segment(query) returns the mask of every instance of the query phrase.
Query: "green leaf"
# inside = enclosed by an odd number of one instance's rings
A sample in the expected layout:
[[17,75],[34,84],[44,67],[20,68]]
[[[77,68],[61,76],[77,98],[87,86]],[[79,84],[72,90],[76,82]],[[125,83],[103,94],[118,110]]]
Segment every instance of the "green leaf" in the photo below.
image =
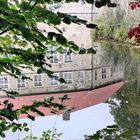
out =
[[0,9],[7,9],[8,7],[8,1],[6,0],[0,0]]
[[23,123],[23,127],[26,127],[28,124],[27,123]]
[[29,130],[29,128],[24,128],[24,131],[28,132]]
[[15,125],[12,129],[12,132],[16,132],[17,131],[17,127]]
[[48,130],[47,133],[52,133],[52,130]]
[[54,37],[56,33],[54,32],[49,32],[48,34],[48,38],[49,40],[53,40],[53,36]]
[[91,53],[96,54],[96,52],[93,48],[89,48],[88,50],[87,48],[87,53]]
[[60,34],[56,34],[55,37],[56,37],[56,41],[61,44],[63,45],[67,43],[67,39],[63,36]]
[[62,78],[60,78],[59,81],[61,83],[65,83],[66,81]]
[[96,0],[95,5],[97,8],[102,8],[100,7],[107,5],[101,2],[97,1]]
[[19,93],[15,91],[6,91],[6,93],[13,95],[18,95]]
[[34,110],[38,115],[43,116],[44,116],[46,115],[42,112],[36,109]]
[[3,138],[5,138],[5,134],[4,133],[0,133],[0,136]]
[[34,41],[35,40],[35,36],[31,33],[31,30],[23,26],[16,25],[15,28],[19,30],[22,34],[25,39],[29,41]]
[[2,18],[0,18],[0,28],[3,28],[1,27],[6,28],[11,27],[11,24],[6,20]]
[[118,6],[117,5],[116,3],[108,3],[107,6],[110,7],[114,8]]
[[31,8],[31,4],[30,6],[29,2],[27,2],[23,1],[20,5],[20,8],[25,11],[25,10],[29,10]]
[[85,48],[81,48],[79,52],[79,54],[85,54],[86,53],[86,49]]
[[3,101],[4,104],[6,105],[10,102],[7,100]]
[[37,74],[39,74],[43,73],[42,67],[41,69],[40,67],[37,71]]
[[63,53],[65,52],[65,49],[62,47],[58,47],[56,50],[56,52]]
[[85,0],[87,3],[92,4],[94,3],[94,0]]
[[26,116],[33,121],[35,120],[35,117],[30,115]]
[[69,25],[70,23],[71,25],[71,20],[67,17],[66,16],[63,20],[63,22]]
[[92,28],[93,29],[97,28],[97,25],[95,24],[93,24],[89,23],[91,24],[86,24],[87,29],[88,28]]

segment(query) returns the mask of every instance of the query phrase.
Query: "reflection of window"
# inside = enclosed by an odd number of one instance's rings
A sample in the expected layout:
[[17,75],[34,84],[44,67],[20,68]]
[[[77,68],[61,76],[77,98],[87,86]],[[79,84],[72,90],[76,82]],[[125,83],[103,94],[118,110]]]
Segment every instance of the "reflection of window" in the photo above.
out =
[[50,63],[57,63],[58,61],[58,53],[56,52],[56,48],[53,46],[51,46],[50,49]]
[[59,77],[59,73],[54,73],[53,75],[57,77],[54,77],[50,78],[50,84],[53,85],[58,85],[59,83],[58,79]]
[[67,54],[68,50],[67,48],[65,51],[64,57],[64,61],[67,62],[72,62],[72,55],[71,54]]
[[86,82],[85,81],[85,72],[84,71],[80,71],[80,83]]
[[17,87],[19,88],[26,87],[26,80],[24,79],[20,76],[17,80]]
[[0,88],[8,88],[8,77],[6,76],[0,76]]
[[102,79],[105,79],[106,77],[106,67],[102,68]]
[[42,86],[42,75],[40,74],[35,74],[34,77],[34,86]]
[[63,77],[66,83],[72,83],[72,73],[70,72],[64,72],[63,75]]
[[111,78],[113,75],[113,67],[111,67]]
[[69,55],[65,54],[64,57],[65,62],[72,62],[72,60],[71,55]]
[[97,70],[95,70],[95,82],[97,79]]

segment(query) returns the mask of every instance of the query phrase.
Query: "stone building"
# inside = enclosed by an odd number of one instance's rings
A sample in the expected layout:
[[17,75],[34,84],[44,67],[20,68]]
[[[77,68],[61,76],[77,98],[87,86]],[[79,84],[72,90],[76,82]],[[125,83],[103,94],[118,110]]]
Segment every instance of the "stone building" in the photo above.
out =
[[[123,79],[123,73],[120,72],[119,67],[114,68],[111,64],[112,63],[105,62],[102,60],[103,52],[102,47],[101,45],[97,43],[93,43],[91,37],[91,30],[86,28],[84,25],[71,24],[71,25],[62,24],[62,25],[58,27],[63,31],[64,35],[65,36],[70,40],[75,42],[79,47],[84,48],[89,48],[93,47],[95,48],[97,52],[94,56],[94,54],[88,54],[80,55],[76,53],[72,53],[71,55],[67,55],[67,53],[59,54],[55,51],[56,47],[54,46],[50,46],[50,54],[48,54],[52,56],[52,59],[46,61],[52,65],[52,69],[49,69],[53,71],[54,71],[54,75],[65,79],[66,83],[60,83],[54,78],[50,78],[45,74],[38,74],[32,71],[25,70],[25,72],[23,72],[33,80],[24,80],[20,76],[17,80],[13,77],[6,75],[1,75],[0,78],[0,88],[5,89],[12,91],[17,91],[20,95],[25,94],[48,93],[53,92],[72,91],[90,89],[96,88],[111,83],[118,81],[122,79]],[[86,5],[81,3],[77,3],[75,4],[71,4],[71,6],[65,5],[60,6],[59,10],[62,12],[67,12],[73,15],[77,15],[80,19],[81,18],[85,19],[91,22],[91,17],[92,17],[94,13],[91,13],[91,5]],[[45,25],[41,25],[39,29],[43,29]],[[95,14],[101,11],[94,10]],[[0,95],[4,95],[3,91]]]

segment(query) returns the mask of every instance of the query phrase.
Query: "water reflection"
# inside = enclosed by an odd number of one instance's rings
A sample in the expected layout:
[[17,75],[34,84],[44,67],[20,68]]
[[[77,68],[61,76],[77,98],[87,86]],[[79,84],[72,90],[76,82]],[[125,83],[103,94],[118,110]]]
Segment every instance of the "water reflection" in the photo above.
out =
[[[64,121],[62,117],[62,115],[56,115],[48,116],[51,113],[47,110],[41,108],[40,111],[43,111],[47,116],[48,117],[36,117],[36,121],[35,122],[25,118],[25,116],[20,116],[23,118],[19,120],[19,123],[26,122],[28,123],[30,130],[29,134],[31,133],[32,135],[39,136],[41,135],[43,131],[47,131],[49,129],[54,129],[54,127],[57,129],[58,133],[60,132],[64,133],[60,140],[66,140],[75,139],[80,140],[84,139],[84,135],[87,134],[92,134],[92,132],[96,132],[99,129],[101,129],[106,126],[114,123],[114,121],[113,117],[110,113],[109,114],[110,110],[109,104],[105,103],[103,103],[111,97],[113,93],[123,86],[125,82],[121,82],[114,84],[97,89],[86,91],[73,92],[67,93],[69,97],[70,98],[72,98],[70,100],[63,102],[69,107],[75,107],[75,108],[74,112],[70,113],[70,121]],[[53,96],[57,97],[65,95],[66,93],[58,93],[60,94],[40,95],[18,97],[14,100],[10,99],[14,104],[16,108],[18,108],[25,104],[27,105],[32,103],[31,102],[31,101],[36,99],[40,100],[44,98],[49,96]],[[21,139],[27,135],[27,133],[23,132],[12,133],[8,132],[7,135],[6,140],[10,140]]]
[[[140,89],[139,91],[140,83],[140,72],[139,53],[137,50],[133,50],[125,46],[104,43],[102,44],[98,44],[98,46],[94,46],[97,50],[97,55],[93,56],[92,68],[85,72],[91,74],[90,81],[87,77],[88,82],[88,86],[86,86],[86,83],[77,84],[73,85],[75,90],[82,89],[89,89],[85,91],[63,93],[68,95],[72,99],[64,103],[69,106],[77,106],[76,110],[70,114],[70,121],[63,121],[61,115],[57,116],[37,117],[35,123],[27,119],[21,119],[20,122],[27,121],[31,129],[31,133],[39,136],[43,130],[53,129],[54,125],[58,129],[58,133],[60,132],[64,133],[61,140],[70,140],[72,139],[77,140],[84,139],[84,135],[92,134],[98,130],[115,123],[119,125],[121,132],[128,130],[132,132],[134,140],[140,139],[140,105],[139,101],[140,97]],[[25,101],[25,98],[27,102],[36,98],[40,99],[45,97],[49,95],[39,95],[39,97],[31,96],[31,100],[28,95],[28,97],[23,97],[18,98],[18,102],[20,99],[20,105],[22,105],[22,100]],[[25,136],[25,133],[16,133],[15,135],[8,133],[6,140],[16,139],[15,137],[19,139]],[[125,86],[117,92],[116,92],[120,87],[125,83]],[[91,83],[93,87],[98,89],[91,90]],[[108,104],[104,103],[109,97]],[[55,96],[60,96],[64,94],[55,94]],[[112,83],[123,80],[124,82]],[[98,87],[104,86],[103,89]],[[78,89],[76,85],[80,85]],[[80,71],[81,70],[77,70],[76,73]],[[105,85],[110,85],[106,87]],[[110,97],[113,95],[112,99]]]
[[[132,137],[128,139],[132,140],[136,140],[140,139],[140,101],[140,93],[139,86],[140,88],[139,81],[139,74],[137,73],[135,73],[135,80],[134,78],[130,81],[121,89],[115,94],[114,95],[111,101],[110,100],[111,113],[114,117],[115,118],[115,122],[119,125],[121,132],[129,131],[132,133]],[[119,105],[116,101],[116,100],[119,101]]]
[[131,140],[139,140],[140,138],[140,90],[140,60],[139,49],[138,47],[134,48],[131,48],[119,45],[114,45],[106,43],[104,48],[107,50],[106,53],[105,59],[112,58],[113,58],[114,65],[122,65],[123,70],[124,74],[124,80],[127,81],[125,85],[114,94],[112,98],[110,98],[108,103],[110,104],[111,110],[112,111],[110,111],[114,118],[114,122],[118,125],[119,129],[119,133],[114,134],[114,139]]
[[[41,137],[42,131],[47,131],[48,129],[53,130],[55,126],[56,129],[57,127],[57,131],[58,133],[63,132],[63,134],[60,139],[63,140],[83,140],[85,134],[92,134],[92,133],[109,125],[114,123],[114,119],[109,112],[110,109],[108,104],[105,104],[103,103],[101,104],[77,111],[73,113],[71,113],[71,120],[69,121],[63,121],[62,119],[62,115],[58,116],[52,115],[54,116],[41,117],[37,117],[35,122],[31,122],[31,121],[27,119],[23,119],[19,121],[22,123],[22,122],[26,122],[28,123],[31,130],[32,135]],[[25,137],[27,134],[26,135],[23,131],[21,134],[21,131],[18,135],[18,133],[8,133],[7,136],[6,140],[13,140]]]

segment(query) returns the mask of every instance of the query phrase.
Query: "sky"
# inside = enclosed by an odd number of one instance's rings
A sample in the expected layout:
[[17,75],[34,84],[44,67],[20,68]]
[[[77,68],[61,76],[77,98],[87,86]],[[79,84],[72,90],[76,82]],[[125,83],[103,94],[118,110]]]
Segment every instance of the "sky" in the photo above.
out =
[[100,103],[102,104],[95,105],[78,111],[70,113],[70,120],[68,121],[64,121],[62,115],[57,116],[55,115],[48,116],[44,117],[36,117],[35,121],[33,123],[31,120],[27,119],[20,119],[20,122],[27,122],[31,131],[28,133],[21,132],[19,133],[14,133],[8,132],[6,136],[7,136],[5,140],[22,140],[23,137],[28,134],[31,133],[36,136],[40,137],[40,136],[43,131],[47,131],[48,129],[53,130],[54,126],[57,130],[57,133],[63,133],[63,134],[60,138],[60,140],[84,140],[84,135],[92,134],[96,132],[96,131],[106,127],[106,126],[114,124],[114,120],[113,116],[109,113],[110,111],[110,109],[109,104],[105,103]]

